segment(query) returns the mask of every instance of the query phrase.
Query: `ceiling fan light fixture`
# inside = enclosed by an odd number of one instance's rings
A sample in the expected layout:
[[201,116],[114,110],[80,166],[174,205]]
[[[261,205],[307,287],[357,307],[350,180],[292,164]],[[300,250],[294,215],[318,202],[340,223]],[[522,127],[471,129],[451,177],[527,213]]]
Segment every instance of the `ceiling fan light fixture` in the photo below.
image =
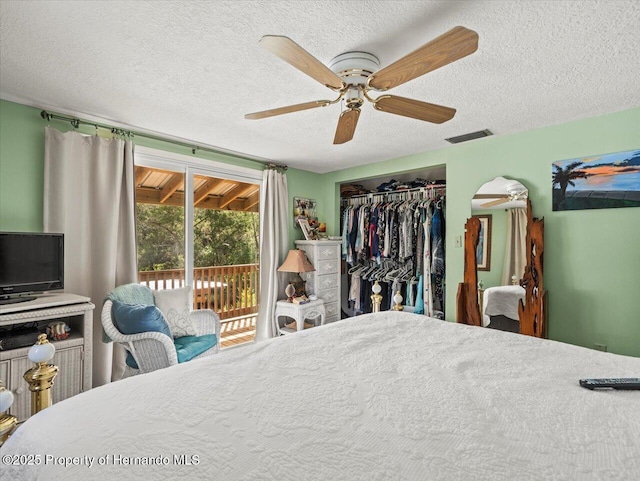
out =
[[362,91],[360,88],[349,86],[345,94],[344,99],[344,103],[347,109],[360,108],[363,103],[363,96]]
[[393,63],[379,70],[380,63],[377,57],[371,53],[358,51],[345,52],[333,58],[328,66],[324,64],[288,37],[273,35],[265,35],[260,42],[265,48],[300,71],[340,94],[335,100],[325,100],[308,102],[244,115],[248,119],[260,119],[333,104],[343,99],[342,110],[333,144],[340,144],[350,141],[353,137],[362,104],[365,99],[373,103],[376,110],[438,124],[451,120],[457,111],[453,108],[391,95],[383,95],[377,98],[372,98],[366,93],[371,90],[385,91],[456,61],[476,51],[478,44],[478,34],[473,31],[459,26],[454,28]]
[[344,83],[351,86],[360,85],[365,86],[368,78],[371,74],[379,69],[380,65],[378,58],[374,55],[367,52],[353,51],[355,52],[345,52],[333,58],[329,64],[329,69],[334,72],[337,76],[341,78]]

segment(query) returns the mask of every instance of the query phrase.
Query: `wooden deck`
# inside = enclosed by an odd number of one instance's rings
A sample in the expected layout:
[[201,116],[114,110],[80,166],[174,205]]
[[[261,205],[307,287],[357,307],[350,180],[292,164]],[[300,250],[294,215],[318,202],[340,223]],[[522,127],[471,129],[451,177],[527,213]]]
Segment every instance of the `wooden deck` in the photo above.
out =
[[222,349],[247,343],[254,341],[257,317],[257,314],[250,316],[245,316],[224,320],[221,321],[221,347]]

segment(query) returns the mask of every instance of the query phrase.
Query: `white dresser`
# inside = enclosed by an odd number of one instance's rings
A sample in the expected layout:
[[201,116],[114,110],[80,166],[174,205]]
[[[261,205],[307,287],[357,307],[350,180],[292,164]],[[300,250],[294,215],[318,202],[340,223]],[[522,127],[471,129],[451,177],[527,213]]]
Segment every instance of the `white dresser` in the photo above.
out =
[[316,270],[312,272],[300,273],[301,277],[306,281],[307,294],[313,293],[324,302],[326,313],[325,323],[333,322],[340,320],[341,266],[341,241],[324,240],[312,241],[300,240],[295,242],[297,248],[305,251],[307,257]]

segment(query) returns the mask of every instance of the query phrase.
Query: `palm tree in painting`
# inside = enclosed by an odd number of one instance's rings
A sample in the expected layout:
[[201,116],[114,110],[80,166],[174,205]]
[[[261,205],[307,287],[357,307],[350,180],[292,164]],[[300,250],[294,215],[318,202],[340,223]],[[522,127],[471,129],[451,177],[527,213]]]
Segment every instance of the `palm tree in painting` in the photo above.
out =
[[566,194],[566,190],[569,185],[575,186],[574,180],[589,177],[586,172],[576,169],[584,163],[577,161],[569,164],[563,168],[553,163],[554,172],[553,175],[553,186],[558,185],[560,189],[561,196],[560,201],[563,202]]

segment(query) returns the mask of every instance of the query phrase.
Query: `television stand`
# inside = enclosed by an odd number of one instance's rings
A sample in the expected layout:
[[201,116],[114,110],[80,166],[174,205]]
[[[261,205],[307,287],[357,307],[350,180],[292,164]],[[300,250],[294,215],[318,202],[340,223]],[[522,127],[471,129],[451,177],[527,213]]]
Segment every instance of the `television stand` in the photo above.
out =
[[[89,298],[69,293],[44,293],[36,296],[34,300],[4,305],[0,305],[0,329],[8,334],[24,325],[37,327],[40,332],[45,332],[48,324],[58,321],[64,322],[71,328],[70,337],[59,341],[50,341],[56,347],[56,353],[51,363],[58,366],[60,370],[54,381],[52,392],[53,402],[56,403],[91,388],[92,371],[93,317],[94,305]],[[23,378],[24,373],[35,365],[28,358],[28,352],[31,346],[27,346],[14,349],[0,350],[0,379],[5,382],[5,386],[13,392],[15,400],[9,412],[17,417],[20,423],[31,416],[31,398],[29,386]]]
[[0,297],[0,305],[16,304],[17,303],[27,302],[31,301],[36,300],[36,296],[18,296],[14,297],[8,296],[6,297]]

